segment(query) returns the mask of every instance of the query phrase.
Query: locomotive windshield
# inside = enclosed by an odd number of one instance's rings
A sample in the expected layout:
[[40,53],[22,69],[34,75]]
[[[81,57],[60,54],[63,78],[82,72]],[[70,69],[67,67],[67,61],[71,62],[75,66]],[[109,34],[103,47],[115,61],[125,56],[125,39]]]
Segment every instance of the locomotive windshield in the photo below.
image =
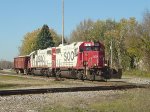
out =
[[101,51],[99,50],[103,49],[98,46],[85,46],[84,48],[80,48],[80,52],[87,51]]
[[85,49],[85,51],[99,51],[99,46],[86,46]]

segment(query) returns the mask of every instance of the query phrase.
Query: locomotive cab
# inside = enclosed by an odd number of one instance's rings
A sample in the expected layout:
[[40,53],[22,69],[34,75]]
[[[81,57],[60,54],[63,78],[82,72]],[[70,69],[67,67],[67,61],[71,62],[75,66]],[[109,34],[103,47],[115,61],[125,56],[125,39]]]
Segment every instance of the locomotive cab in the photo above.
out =
[[85,43],[82,45],[81,45],[79,49],[80,49],[80,53],[82,54],[82,58],[83,66],[87,66],[89,68],[93,68],[95,67],[100,68],[104,67],[104,60],[105,62],[104,55],[105,55],[104,52],[104,48],[100,43],[88,42],[90,43]]
[[77,62],[80,63],[80,68],[82,67],[84,70],[84,74],[86,79],[97,80],[98,78],[98,80],[102,78],[106,78],[104,74],[105,60],[105,54],[104,49],[105,49],[103,45],[99,42],[86,42],[82,44],[81,44],[79,48],[79,55],[78,59],[81,61],[79,62],[79,61]]

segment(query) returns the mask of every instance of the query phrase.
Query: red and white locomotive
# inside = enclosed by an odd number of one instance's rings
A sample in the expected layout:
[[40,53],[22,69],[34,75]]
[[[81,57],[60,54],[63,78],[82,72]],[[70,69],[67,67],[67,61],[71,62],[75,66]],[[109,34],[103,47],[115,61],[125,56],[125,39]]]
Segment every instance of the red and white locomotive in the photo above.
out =
[[39,50],[35,51],[30,54],[31,55],[18,57],[14,59],[14,67],[17,73],[19,72],[27,74],[42,74],[47,76],[64,77],[82,79],[98,80],[110,78],[109,69],[110,68],[105,66],[105,49],[102,43],[98,42],[74,42],[74,43],[67,45],[60,45],[57,47],[53,47],[41,50]]

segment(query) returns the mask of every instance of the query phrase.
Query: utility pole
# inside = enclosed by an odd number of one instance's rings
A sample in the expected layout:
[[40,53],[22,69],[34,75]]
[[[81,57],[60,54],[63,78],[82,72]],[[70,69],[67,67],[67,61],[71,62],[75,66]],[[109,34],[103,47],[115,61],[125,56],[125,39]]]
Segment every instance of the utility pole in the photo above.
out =
[[62,46],[64,42],[64,0],[62,0]]
[[111,63],[111,69],[113,66],[112,63],[113,65],[112,59],[113,61],[113,50],[112,46],[113,42],[112,44],[112,38],[111,40],[111,44],[110,48],[111,52],[111,61],[110,59]]

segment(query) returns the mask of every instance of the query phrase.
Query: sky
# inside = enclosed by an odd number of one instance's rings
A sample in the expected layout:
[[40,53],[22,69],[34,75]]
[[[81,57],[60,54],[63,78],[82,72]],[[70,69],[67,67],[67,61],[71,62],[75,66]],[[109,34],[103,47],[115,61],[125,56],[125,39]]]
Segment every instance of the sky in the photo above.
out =
[[[24,35],[27,33],[42,27],[44,25],[42,24],[47,24],[50,28],[54,29],[58,34],[61,34],[62,30],[62,0],[0,0],[0,60],[2,59],[4,60],[13,61],[13,58],[19,55],[18,47],[21,46]],[[65,4],[65,36],[69,37],[70,33],[74,30],[79,23],[85,19],[91,19],[95,21],[99,19],[101,20],[112,19],[118,21],[122,18],[126,18],[135,17],[139,22],[142,21],[142,16],[145,10],[150,10],[150,0],[64,0]]]

